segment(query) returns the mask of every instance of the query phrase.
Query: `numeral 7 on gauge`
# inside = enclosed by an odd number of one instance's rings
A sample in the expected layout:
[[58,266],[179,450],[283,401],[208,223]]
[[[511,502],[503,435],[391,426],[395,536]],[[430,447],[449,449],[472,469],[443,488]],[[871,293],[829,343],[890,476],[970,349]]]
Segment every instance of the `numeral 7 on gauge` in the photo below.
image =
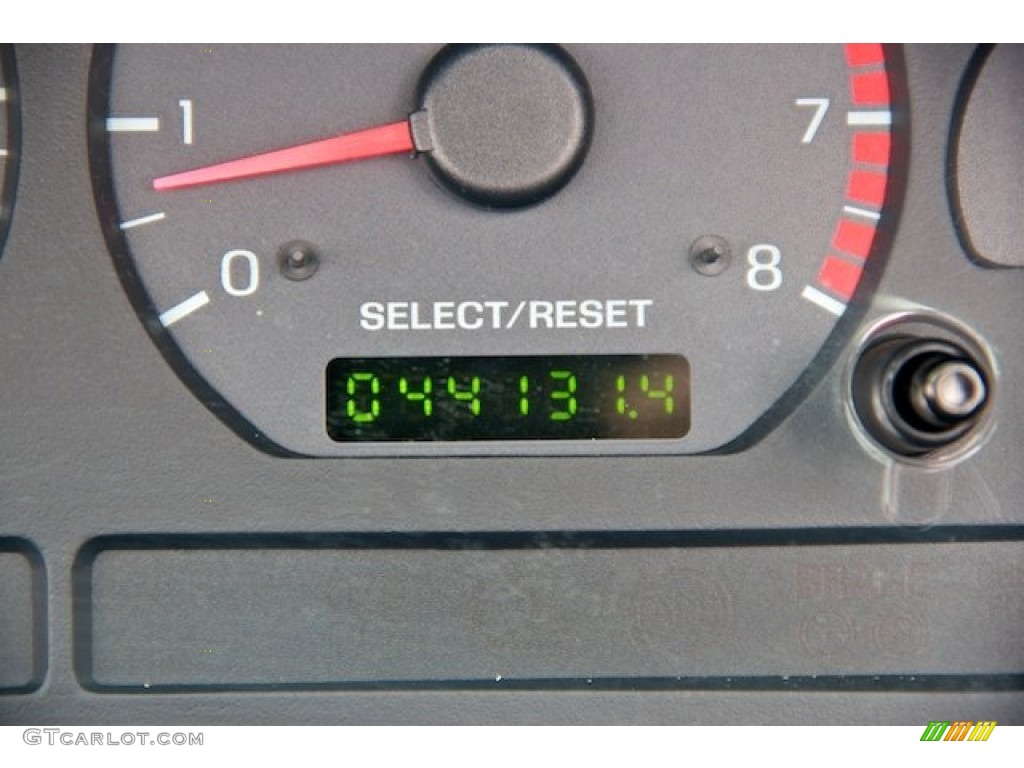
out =
[[830,99],[826,98],[799,98],[794,101],[797,107],[813,107],[815,111],[812,116],[809,124],[801,140],[801,144],[811,144],[821,125],[830,106]]

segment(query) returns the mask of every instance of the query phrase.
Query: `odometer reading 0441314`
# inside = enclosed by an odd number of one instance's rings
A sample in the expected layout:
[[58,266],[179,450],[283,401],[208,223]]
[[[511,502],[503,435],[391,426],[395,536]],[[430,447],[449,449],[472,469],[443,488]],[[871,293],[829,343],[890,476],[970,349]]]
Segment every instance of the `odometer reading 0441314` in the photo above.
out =
[[680,355],[604,355],[598,356],[446,357],[332,359],[326,374],[326,425],[328,435],[337,442],[376,441],[554,440],[680,438],[690,430],[689,363]]

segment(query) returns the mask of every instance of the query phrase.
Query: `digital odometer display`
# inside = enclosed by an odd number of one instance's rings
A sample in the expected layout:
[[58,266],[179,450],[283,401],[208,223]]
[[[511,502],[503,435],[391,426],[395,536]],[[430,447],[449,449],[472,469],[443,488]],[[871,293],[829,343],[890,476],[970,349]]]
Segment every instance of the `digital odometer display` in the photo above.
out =
[[326,373],[326,426],[328,435],[337,442],[372,441],[562,440],[680,438],[690,430],[689,363],[680,355],[604,355],[598,356],[446,357],[332,359]]

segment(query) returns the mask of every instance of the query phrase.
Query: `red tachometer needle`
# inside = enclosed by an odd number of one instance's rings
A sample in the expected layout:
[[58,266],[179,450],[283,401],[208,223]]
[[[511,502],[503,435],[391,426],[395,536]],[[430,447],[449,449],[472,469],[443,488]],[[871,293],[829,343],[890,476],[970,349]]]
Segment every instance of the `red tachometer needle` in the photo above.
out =
[[314,167],[411,152],[415,149],[408,120],[312,142],[204,167],[154,179],[153,188],[158,191],[170,190]]

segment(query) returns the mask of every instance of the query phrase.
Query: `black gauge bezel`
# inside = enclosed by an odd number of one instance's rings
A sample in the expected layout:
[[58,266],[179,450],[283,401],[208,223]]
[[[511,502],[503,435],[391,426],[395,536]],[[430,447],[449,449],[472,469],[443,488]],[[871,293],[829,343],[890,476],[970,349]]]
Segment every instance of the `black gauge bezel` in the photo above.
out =
[[119,279],[136,313],[167,363],[203,405],[237,435],[258,449],[271,455],[281,457],[300,456],[270,440],[251,424],[207,382],[196,371],[171,336],[158,321],[158,313],[150,295],[131,267],[132,257],[124,232],[117,226],[118,208],[110,183],[111,156],[109,134],[105,128],[105,119],[109,111],[111,74],[116,51],[114,44],[97,44],[93,49],[90,65],[87,104],[87,137],[89,149],[89,172],[99,221]]
[[[111,155],[110,134],[104,128],[109,111],[116,46],[111,44],[94,45],[90,64],[87,108],[90,175],[100,224],[117,273],[137,315],[169,365],[203,405],[237,435],[261,451],[277,457],[345,458],[341,456],[323,456],[292,451],[272,440],[248,420],[199,374],[159,320],[159,311],[132,266],[133,257],[124,232],[117,226],[119,211],[111,180]],[[740,435],[720,447],[682,455],[692,456],[733,454],[748,450],[767,436],[806,399],[834,365],[861,322],[884,273],[887,258],[897,234],[905,196],[910,153],[910,133],[911,119],[906,67],[901,44],[883,44],[892,120],[889,132],[892,147],[887,168],[887,184],[882,209],[885,213],[879,224],[855,292],[814,358],[788,389]],[[465,453],[460,448],[441,454],[385,454],[393,458],[423,458],[480,456],[495,457],[525,455],[511,444],[507,452]],[[576,458],[633,455],[666,455],[663,450],[638,451],[625,454],[603,447],[598,441],[590,453],[540,454],[545,456],[564,455]],[[367,458],[381,458],[376,454],[366,454]]]
[[905,201],[910,155],[911,115],[905,58],[901,44],[883,44],[892,113],[890,132],[891,146],[886,192],[882,207],[885,215],[879,223],[861,279],[849,304],[816,356],[789,390],[741,435],[725,445],[707,452],[711,455],[727,455],[747,450],[764,438],[782,422],[817,386],[836,362],[865,316],[870,302],[882,280],[889,253],[896,239]]
[[21,146],[20,90],[18,80],[14,48],[13,44],[0,45],[0,66],[3,72],[3,77],[0,81],[7,90],[7,98],[4,104],[7,128],[5,170],[2,187],[0,191],[0,257],[2,255],[10,228],[15,202],[20,164]]

